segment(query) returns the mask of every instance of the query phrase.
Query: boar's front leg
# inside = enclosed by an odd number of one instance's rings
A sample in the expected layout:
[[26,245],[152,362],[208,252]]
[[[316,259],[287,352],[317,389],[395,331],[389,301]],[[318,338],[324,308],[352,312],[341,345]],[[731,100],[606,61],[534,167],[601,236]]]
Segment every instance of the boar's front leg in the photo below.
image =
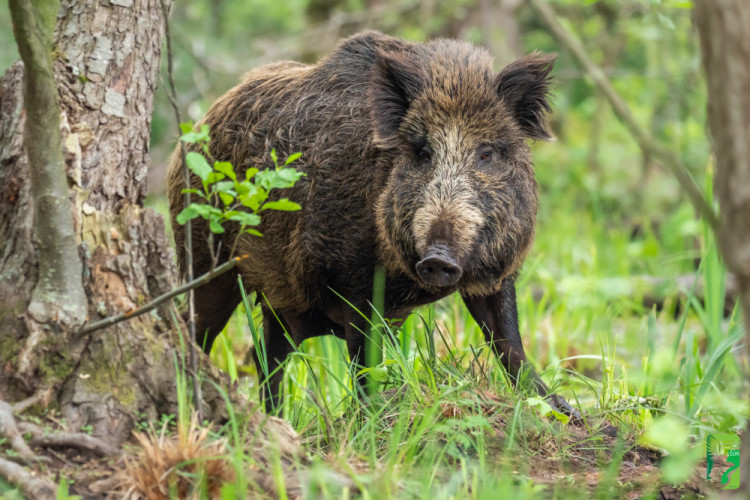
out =
[[490,344],[514,383],[523,382],[530,382],[538,393],[547,399],[553,408],[576,419],[581,419],[580,413],[569,405],[565,399],[554,394],[548,395],[548,388],[537,374],[534,368],[527,360],[519,332],[515,285],[515,277],[510,277],[503,280],[500,290],[494,294],[486,296],[476,296],[462,295],[465,303],[471,314],[483,330],[486,341]]

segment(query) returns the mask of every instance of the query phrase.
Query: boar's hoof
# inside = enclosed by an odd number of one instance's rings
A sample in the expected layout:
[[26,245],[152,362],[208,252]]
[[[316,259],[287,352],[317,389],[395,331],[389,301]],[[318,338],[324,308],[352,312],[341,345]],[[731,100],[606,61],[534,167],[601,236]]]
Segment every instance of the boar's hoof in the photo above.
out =
[[583,419],[581,413],[570,405],[565,399],[555,394],[548,396],[547,401],[553,409],[570,417],[569,423],[579,425],[583,423]]
[[462,273],[462,269],[456,262],[448,248],[441,245],[432,245],[425,256],[422,260],[416,264],[416,269],[419,276],[426,284],[441,287],[445,287],[455,285],[461,277]]

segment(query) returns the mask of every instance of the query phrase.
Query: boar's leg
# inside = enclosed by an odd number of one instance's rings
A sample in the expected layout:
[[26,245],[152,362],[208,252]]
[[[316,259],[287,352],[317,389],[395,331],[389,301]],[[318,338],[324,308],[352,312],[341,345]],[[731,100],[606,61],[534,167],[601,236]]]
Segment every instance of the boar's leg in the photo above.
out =
[[474,296],[462,295],[464,301],[472,316],[482,328],[485,338],[501,361],[508,374],[517,385],[519,381],[530,383],[539,394],[546,398],[553,408],[576,419],[580,419],[580,414],[561,397],[554,394],[548,395],[548,388],[537,374],[534,368],[527,360],[519,332],[516,300],[515,277],[509,277],[504,280],[499,291],[494,294],[486,296]]
[[[196,343],[203,348],[205,354],[210,354],[214,340],[218,336],[240,302],[241,298],[236,274],[230,272],[215,278],[206,284],[195,289],[196,333]],[[186,312],[185,318],[187,322]]]
[[[360,396],[365,394],[366,375],[355,376],[359,372],[365,367],[365,337],[364,333],[367,327],[367,322],[360,317],[347,323],[345,330],[345,339],[347,346],[353,378],[353,386],[354,392]],[[367,309],[362,308],[363,311]]]
[[278,310],[278,316],[266,305],[262,303],[261,308],[263,319],[265,356],[269,377],[265,378],[259,351],[254,345],[252,352],[254,358],[259,379],[260,391],[260,398],[265,406],[266,413],[273,414],[281,409],[281,386],[284,374],[284,363],[287,357],[294,349],[284,333],[292,331]]
[[[312,310],[302,313],[278,310],[272,311],[270,307],[264,304],[262,308],[264,325],[264,339],[270,377],[268,383],[261,379],[261,398],[264,402],[267,414],[279,410],[281,406],[283,373],[283,364],[288,355],[305,340],[312,337],[329,334],[333,334],[340,337],[344,336],[343,328],[333,322],[321,310]],[[263,378],[263,369],[258,357],[258,353],[253,347],[253,353],[259,378]],[[286,337],[285,333],[291,337],[292,342]],[[265,392],[269,393],[267,398]]]

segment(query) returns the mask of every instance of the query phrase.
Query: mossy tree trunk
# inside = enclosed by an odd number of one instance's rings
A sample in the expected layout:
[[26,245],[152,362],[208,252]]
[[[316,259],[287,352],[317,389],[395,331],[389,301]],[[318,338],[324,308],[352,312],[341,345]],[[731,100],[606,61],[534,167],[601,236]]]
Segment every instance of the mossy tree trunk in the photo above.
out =
[[[12,402],[40,393],[44,400],[59,406],[68,426],[76,430],[85,425],[114,445],[119,445],[128,435],[138,416],[155,418],[158,412],[175,412],[176,400],[174,358],[182,352],[172,324],[173,314],[171,306],[87,335],[75,334],[81,319],[66,321],[61,313],[69,303],[39,305],[34,290],[46,278],[44,250],[52,222],[34,203],[35,196],[29,162],[56,161],[41,158],[37,146],[25,154],[40,130],[60,134],[62,149],[51,154],[63,155],[65,178],[56,182],[70,201],[53,210],[72,217],[73,260],[82,263],[59,286],[85,290],[84,306],[89,320],[127,311],[171,289],[175,284],[175,263],[161,216],[143,207],[146,191],[150,127],[154,92],[157,85],[164,27],[160,0],[62,0],[57,16],[52,63],[58,106],[51,99],[46,106],[59,109],[52,119],[36,116],[24,109],[23,62],[14,64],[0,81],[0,399]],[[204,392],[205,399],[220,398],[209,386]],[[222,408],[209,402],[207,418],[212,418],[211,407]],[[23,36],[19,21],[13,29]],[[74,301],[69,294],[63,300]]]
[[[729,269],[736,275],[740,288],[740,298],[744,315],[746,359],[744,365],[747,374],[745,394],[747,395],[747,380],[750,376],[750,92],[750,4],[747,0],[698,0],[696,4],[695,19],[700,34],[703,64],[708,83],[708,117],[717,163],[715,184],[721,210],[719,242],[722,253]],[[741,487],[745,492],[750,491],[750,432],[744,432],[741,455]]]

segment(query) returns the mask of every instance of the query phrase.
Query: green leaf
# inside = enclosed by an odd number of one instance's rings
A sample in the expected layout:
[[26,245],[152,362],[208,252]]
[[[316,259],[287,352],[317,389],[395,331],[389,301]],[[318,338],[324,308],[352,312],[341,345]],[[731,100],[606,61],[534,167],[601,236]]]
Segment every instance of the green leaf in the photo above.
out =
[[296,211],[301,209],[300,205],[287,199],[288,198],[284,198],[277,201],[271,201],[267,202],[262,206],[261,210],[271,209],[281,211]]
[[182,124],[180,128],[184,132],[180,139],[181,140],[188,143],[198,143],[207,142],[210,140],[209,133],[209,126],[206,124],[202,124],[200,131],[192,131],[192,126],[187,130],[182,126],[186,124]]
[[218,161],[214,163],[214,170],[215,170],[224,174],[235,182],[237,179],[233,166],[231,162],[218,162]]
[[217,216],[213,216],[209,218],[209,227],[212,232],[216,234],[220,234],[225,232],[224,228],[222,226],[218,217]]
[[194,126],[193,121],[188,121],[190,122],[185,122],[180,124],[179,127],[183,134],[186,134],[191,132]]
[[284,164],[284,166],[288,165],[293,162],[300,158],[303,154],[300,152],[292,154],[288,157],[287,158]]
[[[213,189],[219,192],[230,194],[235,197],[236,193],[234,190],[235,183],[231,181],[223,181],[221,182],[217,182],[213,187]],[[223,176],[225,174],[219,174]]]
[[256,230],[251,228],[246,228],[245,231],[247,233],[255,236],[262,237],[263,235],[263,234]]
[[245,175],[245,179],[246,181],[251,179],[259,172],[259,168],[251,167],[246,170]]
[[213,184],[224,179],[226,177],[225,174],[218,172],[213,171],[206,177],[205,182],[205,184]]
[[280,178],[288,184],[282,187],[291,187],[305,174],[296,170],[292,168],[281,168],[278,172]]
[[213,170],[206,160],[204,156],[195,152],[189,152],[186,156],[186,161],[188,168],[198,176],[201,180],[206,181],[207,177],[211,174]]
[[184,225],[187,221],[195,218],[199,216],[199,212],[195,209],[200,205],[194,204],[190,204],[181,211],[176,218],[176,220],[180,225]]
[[231,204],[234,200],[234,196],[230,194],[223,192],[219,192],[219,196],[225,206],[227,206]]
[[275,148],[273,148],[270,153],[270,156],[273,161],[275,165],[278,165],[278,157]]
[[201,197],[205,197],[203,192],[199,190],[194,188],[189,188],[191,189],[183,189],[181,192],[184,194],[188,193],[192,194],[196,194],[200,196]]
[[235,221],[247,226],[255,226],[260,224],[261,218],[256,214],[245,212],[238,211],[231,214],[233,215],[227,216],[229,220]]

